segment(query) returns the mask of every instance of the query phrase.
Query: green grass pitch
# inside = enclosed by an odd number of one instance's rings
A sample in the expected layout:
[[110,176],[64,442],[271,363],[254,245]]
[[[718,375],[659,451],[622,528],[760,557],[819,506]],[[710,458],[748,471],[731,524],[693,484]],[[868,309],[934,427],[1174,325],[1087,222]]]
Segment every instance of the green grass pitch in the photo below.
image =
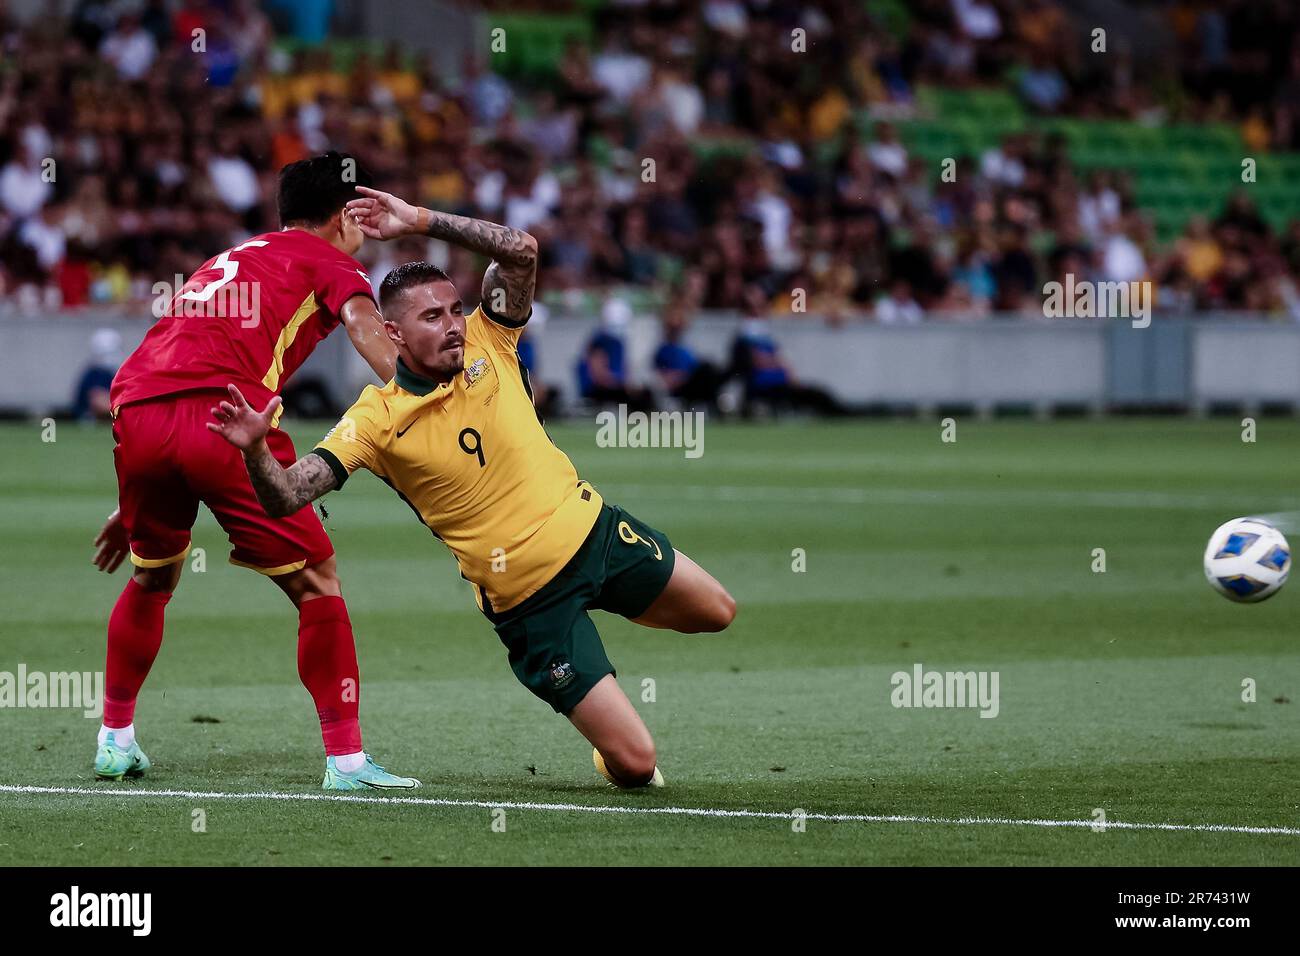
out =
[[[0,784],[93,792],[0,791],[0,864],[955,864],[1240,865],[1300,863],[1300,833],[1011,825],[988,820],[1088,821],[1099,807],[1112,823],[1300,828],[1300,584],[1257,606],[1233,606],[1205,585],[1199,559],[1209,532],[1230,516],[1296,512],[1300,422],[1264,419],[1253,445],[1227,420],[960,421],[955,443],[942,443],[938,422],[707,426],[704,457],[688,461],[678,449],[597,449],[594,424],[553,426],[551,435],[606,497],[663,530],[733,591],[741,611],[728,633],[690,637],[643,629],[604,614],[595,615],[622,683],[657,738],[667,789],[627,795],[604,788],[577,733],[513,680],[500,645],[446,551],[382,483],[365,475],[325,501],[360,650],[365,744],[389,768],[422,777],[421,804],[208,796],[212,793],[318,795],[322,766],[316,717],[295,669],[296,616],[276,588],[226,561],[226,539],[205,511],[194,534],[207,570],[188,570],[168,611],[166,641],[137,711],[138,736],[156,766],[142,782],[95,783],[90,771],[96,722],[73,710],[0,709],[5,751]],[[90,567],[90,540],[115,498],[109,432],[62,423],[52,444],[35,424],[0,428],[0,671],[101,670],[106,616],[126,575],[101,576]],[[895,709],[889,677],[918,663],[938,671],[998,671],[1001,709],[992,720],[971,709]],[[593,812],[516,804],[755,811],[773,816]],[[792,821],[795,808],[815,814],[936,819]],[[325,430],[315,422],[291,426],[302,450]],[[174,795],[113,798],[105,793],[168,790]],[[806,572],[792,571],[794,549],[805,549]],[[1105,548],[1106,572],[1093,572],[1095,548]],[[1257,701],[1243,701],[1244,680],[1255,681]]]

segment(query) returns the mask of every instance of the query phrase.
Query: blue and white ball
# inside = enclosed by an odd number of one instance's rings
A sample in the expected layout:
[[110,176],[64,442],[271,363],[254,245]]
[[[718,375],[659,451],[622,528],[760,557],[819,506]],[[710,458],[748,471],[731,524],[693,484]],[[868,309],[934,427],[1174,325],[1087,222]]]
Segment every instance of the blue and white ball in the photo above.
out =
[[1211,537],[1204,555],[1205,573],[1210,584],[1222,595],[1235,602],[1252,603],[1263,601],[1277,592],[1287,580],[1291,564],[1291,554],[1287,540],[1278,529],[1260,518],[1235,518],[1220,526]]

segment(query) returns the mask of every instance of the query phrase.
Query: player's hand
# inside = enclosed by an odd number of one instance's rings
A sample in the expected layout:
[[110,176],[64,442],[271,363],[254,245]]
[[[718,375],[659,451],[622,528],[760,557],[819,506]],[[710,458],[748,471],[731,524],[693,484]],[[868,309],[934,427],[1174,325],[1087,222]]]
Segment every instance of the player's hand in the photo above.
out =
[[357,185],[357,192],[361,194],[361,198],[353,199],[346,204],[346,212],[352,216],[365,235],[370,238],[385,240],[419,232],[419,208],[391,194]]
[[272,426],[272,421],[281,403],[280,396],[273,396],[263,411],[259,412],[252,408],[233,383],[227,387],[232,401],[224,401],[210,411],[216,422],[208,422],[205,427],[221,436],[231,444],[245,453],[263,443]]
[[119,509],[115,509],[93,542],[96,552],[91,562],[100,570],[106,573],[112,573],[121,565],[129,551],[128,536]]

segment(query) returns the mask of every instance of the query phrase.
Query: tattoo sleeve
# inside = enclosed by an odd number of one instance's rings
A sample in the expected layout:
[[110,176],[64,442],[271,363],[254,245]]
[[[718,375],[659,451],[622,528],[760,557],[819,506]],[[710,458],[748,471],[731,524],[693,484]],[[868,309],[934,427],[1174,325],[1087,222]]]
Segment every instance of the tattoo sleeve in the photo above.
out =
[[424,231],[428,236],[448,241],[493,259],[484,275],[481,295],[486,309],[498,317],[522,324],[527,319],[534,294],[538,253],[536,239],[526,232],[486,221],[429,210],[421,211],[430,217]]
[[286,470],[273,456],[263,442],[257,448],[245,453],[244,458],[251,483],[264,510],[270,517],[283,517],[293,514],[307,504],[337,487],[337,481],[328,463],[318,455],[308,453]]

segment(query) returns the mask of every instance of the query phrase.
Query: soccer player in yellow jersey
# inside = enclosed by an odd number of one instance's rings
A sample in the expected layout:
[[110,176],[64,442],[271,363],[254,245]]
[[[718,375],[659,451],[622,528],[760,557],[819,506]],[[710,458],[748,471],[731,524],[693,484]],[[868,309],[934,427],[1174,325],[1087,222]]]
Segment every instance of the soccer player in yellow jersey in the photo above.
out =
[[382,240],[419,233],[455,243],[493,259],[483,278],[481,304],[466,316],[457,289],[442,270],[425,262],[409,262],[386,275],[379,293],[385,328],[399,354],[395,378],[380,389],[370,385],[315,450],[285,469],[270,453],[264,440],[280,401],[274,397],[262,412],[252,409],[233,386],[208,427],[242,450],[254,489],[268,515],[288,515],[343,484],[354,470],[368,469],[393,487],[455,556],[463,576],[473,583],[478,604],[495,627],[518,680],[569,720],[592,745],[597,770],[618,787],[662,784],[651,735],[620,687],[588,611],[594,608],[622,615],[642,625],[691,633],[722,631],[735,617],[735,601],[712,576],[672,547],[665,535],[603,499],[549,439],[533,407],[526,371],[519,365],[516,344],[531,312],[538,250],[533,236],[507,227],[412,206],[389,194],[358,187],[363,196],[347,206],[366,235]]

